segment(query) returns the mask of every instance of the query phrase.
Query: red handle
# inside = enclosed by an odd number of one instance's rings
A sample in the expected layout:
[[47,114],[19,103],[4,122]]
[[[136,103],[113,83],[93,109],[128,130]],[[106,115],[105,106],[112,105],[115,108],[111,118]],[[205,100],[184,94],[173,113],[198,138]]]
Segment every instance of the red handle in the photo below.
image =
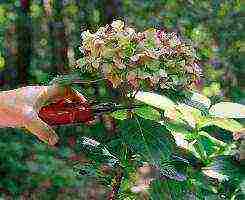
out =
[[68,103],[66,99],[63,99],[58,102],[49,104],[49,105],[42,107],[39,111],[39,117],[45,122],[50,125],[63,125],[75,123],[86,123],[94,119],[93,113],[90,105],[86,102],[80,102],[82,101],[74,102],[69,102]]

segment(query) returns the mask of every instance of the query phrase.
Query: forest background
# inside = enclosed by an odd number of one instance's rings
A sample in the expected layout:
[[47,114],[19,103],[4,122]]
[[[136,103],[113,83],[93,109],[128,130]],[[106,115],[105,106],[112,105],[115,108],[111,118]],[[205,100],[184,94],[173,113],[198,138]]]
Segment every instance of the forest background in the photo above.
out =
[[[227,100],[238,103],[245,104],[244,80],[245,74],[245,59],[243,55],[245,51],[244,30],[244,7],[239,0],[155,0],[42,0],[0,0],[0,90],[7,90],[26,85],[46,84],[58,75],[69,73],[70,69],[81,56],[79,49],[81,38],[81,32],[88,29],[95,31],[101,26],[110,23],[115,19],[121,19],[141,32],[149,27],[162,28],[174,31],[181,35],[185,40],[190,41],[195,48],[200,59],[204,77],[198,84],[199,91],[214,101]],[[23,134],[23,130],[0,129],[0,197],[10,199],[15,197],[27,199],[98,199],[102,198],[105,188],[96,182],[75,176],[71,166],[73,161],[85,162],[86,158],[82,155],[78,155],[73,151],[74,140],[80,135],[95,135],[101,132],[105,132],[103,122],[92,127],[63,127],[56,130],[60,136],[62,145],[58,148],[47,146],[28,134]],[[97,85],[85,89],[90,96],[97,95],[98,91],[103,93],[104,88]]]

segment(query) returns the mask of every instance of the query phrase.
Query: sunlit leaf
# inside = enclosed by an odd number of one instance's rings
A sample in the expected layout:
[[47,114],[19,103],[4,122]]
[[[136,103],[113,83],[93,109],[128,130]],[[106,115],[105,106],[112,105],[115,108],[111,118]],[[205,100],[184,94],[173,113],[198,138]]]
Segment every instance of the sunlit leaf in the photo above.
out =
[[112,113],[111,112],[111,116],[115,118],[115,119],[124,120],[128,118],[128,111],[126,111],[122,110],[124,111],[119,110],[121,111],[116,111]]
[[172,132],[172,134],[174,137],[176,145],[183,148],[188,150],[188,147],[189,143],[185,138],[183,134],[178,132]]
[[199,93],[193,92],[192,91],[192,96],[185,99],[184,102],[187,105],[192,108],[195,108],[199,110],[204,114],[207,115],[208,113],[208,111],[210,107],[211,103],[210,99],[203,95]]
[[200,154],[200,150],[198,151],[196,147],[197,146],[193,146],[196,145],[197,141],[197,140],[192,141],[194,142],[189,143],[188,148],[187,150],[191,152],[195,157],[201,160],[202,160],[202,158]]
[[175,107],[176,105],[172,100],[167,97],[163,95],[160,95],[155,93],[139,91],[139,92],[136,93],[135,98],[140,101],[157,108],[164,110],[171,107]]
[[192,107],[188,106],[185,104],[179,104],[175,107],[171,107],[166,109],[164,113],[164,116],[171,120],[176,122],[179,123],[183,123],[188,124],[191,128],[195,128],[196,126],[197,121],[199,120],[199,116],[201,116],[201,112],[198,110]]
[[211,102],[209,98],[199,93],[193,92],[193,94],[191,98],[191,100],[202,104],[207,108],[209,108],[211,106]]
[[4,68],[5,64],[5,60],[4,57],[0,56],[0,70]]
[[227,181],[229,180],[228,176],[222,174],[218,172],[214,169],[210,168],[210,169],[208,168],[204,170],[203,169],[203,173],[206,175],[215,179],[218,179],[220,181]]
[[212,106],[209,111],[210,115],[215,116],[213,117],[228,118],[245,118],[245,105],[240,104],[236,103],[228,102],[221,102]]
[[191,136],[194,138],[198,136],[195,135],[187,129],[186,125],[178,123],[168,123],[160,122],[161,124],[166,126],[166,127],[171,133],[175,140],[176,145],[190,152],[197,158],[201,159],[201,157],[198,151],[194,145],[198,142],[196,139],[190,142],[186,139]]
[[151,120],[158,121],[160,120],[161,116],[159,112],[153,108],[149,106],[143,106],[139,108],[136,108],[134,111],[134,112],[141,117],[147,119]]
[[188,135],[190,132],[187,125],[183,123],[164,121],[160,121],[159,123],[164,126],[171,132],[179,132],[183,134]]
[[[194,116],[193,113],[195,112],[196,113],[196,117],[197,116],[202,114],[197,112],[199,111],[194,111],[193,110],[195,110],[190,108],[184,104],[180,104],[177,106],[177,110],[180,111],[181,115],[180,117],[185,121],[193,128],[195,128],[196,124],[196,120],[197,121]],[[192,114],[192,110],[193,111],[193,112]]]
[[166,108],[164,114],[165,117],[173,121],[175,121],[180,119],[180,112],[177,111],[176,107],[168,107],[170,108]]

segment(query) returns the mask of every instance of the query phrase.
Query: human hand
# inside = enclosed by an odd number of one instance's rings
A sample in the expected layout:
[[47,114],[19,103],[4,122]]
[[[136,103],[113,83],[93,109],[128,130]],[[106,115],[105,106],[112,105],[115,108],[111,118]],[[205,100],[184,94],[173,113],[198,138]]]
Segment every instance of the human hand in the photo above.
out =
[[30,131],[31,133],[35,135],[41,140],[48,143],[48,144],[53,145],[57,143],[58,137],[54,130],[38,116],[38,112],[42,106],[49,103],[56,102],[62,99],[67,99],[73,101],[78,101],[85,102],[86,100],[81,94],[67,86],[59,86],[58,84],[54,84],[50,86],[31,86],[23,87],[13,90],[0,92],[0,127],[15,127],[13,128],[23,127]]

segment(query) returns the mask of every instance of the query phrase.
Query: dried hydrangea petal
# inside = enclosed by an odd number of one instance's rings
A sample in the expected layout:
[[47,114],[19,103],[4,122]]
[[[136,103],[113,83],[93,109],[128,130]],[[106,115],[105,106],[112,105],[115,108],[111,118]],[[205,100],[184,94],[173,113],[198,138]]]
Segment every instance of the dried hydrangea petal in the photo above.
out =
[[[149,29],[142,32],[136,32],[135,29],[128,26],[121,20],[117,20],[111,23],[113,24],[101,27],[93,34],[88,31],[83,31],[82,36],[83,41],[79,50],[84,54],[83,60],[87,67],[81,66],[89,71],[95,71],[99,72],[110,81],[114,87],[118,87],[122,82],[127,82],[133,86],[138,85],[141,80],[145,80],[150,81],[150,85],[155,85],[159,84],[164,88],[173,88],[178,87],[182,84],[184,89],[186,84],[196,81],[201,74],[201,69],[196,60],[196,54],[193,48],[187,44],[174,32],[169,32],[165,30]],[[132,79],[130,72],[137,70],[136,77]],[[128,76],[119,76],[126,68]],[[172,76],[168,78],[168,74],[172,74]],[[196,76],[189,76],[190,73]],[[165,81],[169,79],[173,81]]]
[[117,21],[113,21],[111,25],[116,31],[122,31],[124,27],[124,22],[120,20],[115,20]]

